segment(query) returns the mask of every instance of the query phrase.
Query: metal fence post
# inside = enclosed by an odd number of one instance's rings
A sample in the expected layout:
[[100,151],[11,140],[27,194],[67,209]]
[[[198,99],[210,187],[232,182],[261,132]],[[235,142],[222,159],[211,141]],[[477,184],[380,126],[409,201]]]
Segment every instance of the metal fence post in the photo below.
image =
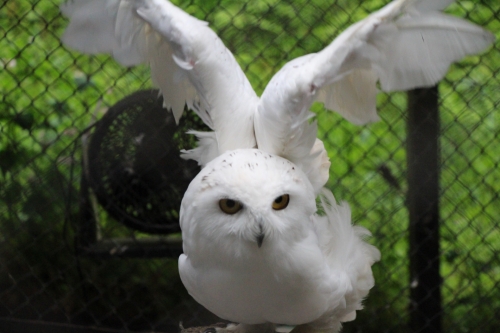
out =
[[440,126],[438,104],[438,89],[436,85],[432,88],[411,90],[408,94],[408,118],[407,129],[408,139],[407,154],[408,176],[408,202],[410,221],[410,254],[410,327],[412,332],[431,333],[441,332],[441,285],[439,253],[439,138]]

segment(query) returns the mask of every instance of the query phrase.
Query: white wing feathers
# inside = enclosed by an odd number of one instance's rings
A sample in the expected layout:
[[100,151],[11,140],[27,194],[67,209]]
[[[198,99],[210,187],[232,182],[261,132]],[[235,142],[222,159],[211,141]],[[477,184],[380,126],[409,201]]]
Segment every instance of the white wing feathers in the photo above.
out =
[[311,54],[293,60],[288,63],[274,76],[265,89],[255,115],[254,124],[255,134],[258,148],[262,150],[285,158],[297,165],[304,171],[313,185],[316,195],[328,179],[330,163],[322,142],[317,137],[317,126],[315,122],[310,124],[309,120],[313,115],[308,109],[315,96],[308,91],[303,93],[297,85],[302,83],[300,75],[291,80],[286,79],[297,72],[295,68],[299,68],[315,55]]
[[163,0],[141,1],[136,12],[167,40],[174,50],[173,58],[178,66],[184,70],[201,98],[201,108],[208,112],[217,138],[219,153],[238,148],[253,148],[255,144],[253,129],[253,114],[259,99],[232,54],[223,44],[217,35],[203,22],[191,16],[170,3]]
[[181,150],[181,157],[185,159],[189,159],[197,161],[199,165],[205,166],[206,164],[220,155],[217,143],[215,132],[204,132],[191,130],[186,133],[191,134],[196,136],[198,140],[198,147],[188,150]]
[[[326,216],[315,216],[314,224],[319,240],[321,249],[327,259],[335,284],[344,285],[345,294],[341,295],[335,294],[332,302],[333,308],[312,325],[335,325],[335,321],[349,321],[355,319],[355,311],[362,309],[362,302],[374,284],[371,266],[380,259],[380,253],[377,248],[365,242],[364,238],[370,236],[370,232],[362,227],[351,225],[351,212],[348,204],[344,202],[338,205],[331,191],[323,189],[320,196],[322,206]],[[338,300],[339,296],[344,299]]]
[[154,84],[158,86],[164,96],[165,107],[172,109],[174,116],[178,122],[186,103],[191,106],[194,101],[198,99],[196,91],[183,72],[175,63],[173,59],[173,51],[169,44],[162,41],[158,33],[152,30],[150,26],[136,15],[133,1],[113,0],[104,1],[100,0],[73,0],[61,5],[61,12],[71,19],[62,39],[65,44],[81,52],[91,54],[106,53],[110,54],[120,63],[125,66],[132,66],[143,63],[149,63],[151,67],[151,73]]
[[411,6],[416,10],[420,12],[425,11],[437,11],[442,10],[449,6],[449,5],[455,1],[456,0],[414,0],[410,1],[405,1],[403,5],[403,6],[408,7],[407,8]]
[[144,0],[140,1],[124,0],[75,0],[62,6],[63,13],[71,19],[68,27],[62,39],[65,44],[86,53],[111,53],[117,61],[127,66],[145,63],[150,64],[153,83],[159,87],[164,99],[166,107],[172,109],[177,122],[182,114],[185,103],[190,108],[196,110],[207,125],[215,131],[216,141],[210,140],[215,146],[206,149],[221,152],[238,148],[255,148],[255,140],[253,132],[253,117],[258,99],[247,79],[231,53],[206,23],[191,16],[165,0]]
[[61,5],[60,9],[65,16],[71,19],[70,23],[66,28],[64,35],[62,37],[62,41],[76,50],[87,53],[95,54],[98,53],[111,53],[119,48],[119,41],[115,33],[115,17],[121,0],[113,0],[107,1],[93,0],[83,1],[69,1]]
[[176,121],[181,117],[185,104],[196,111],[207,125],[216,132],[210,134],[196,133],[201,142],[199,148],[184,153],[184,157],[195,159],[201,165],[228,150],[257,147],[262,150],[288,159],[299,166],[307,174],[317,193],[328,179],[329,160],[321,142],[316,139],[316,124],[311,122],[309,108],[315,100],[323,103],[327,109],[334,110],[353,123],[360,124],[378,120],[376,109],[377,82],[386,91],[432,86],[444,76],[451,63],[467,55],[477,53],[493,42],[495,36],[480,27],[461,19],[438,12],[454,0],[396,0],[349,28],[319,53],[305,55],[286,64],[272,79],[259,100],[231,53],[206,23],[191,16],[165,0],[72,0],[60,7],[71,20],[62,40],[66,44],[85,53],[110,53],[121,63],[128,66],[144,63],[150,64],[153,83],[159,87],[167,108],[172,108]]
[[377,80],[384,91],[409,89],[434,85],[445,75],[451,63],[467,55],[478,53],[492,43],[494,36],[486,30],[462,19],[450,16],[436,11],[445,8],[453,0],[396,0],[359,22],[350,27],[319,53],[307,55],[289,62],[274,76],[262,95],[255,119],[255,131],[258,148],[286,157],[294,154],[289,146],[291,139],[301,131],[296,128],[308,126],[308,109],[314,100],[322,102],[327,109],[336,111],[353,123],[360,124],[378,120],[376,109]]
[[451,63],[460,59],[467,55],[477,53],[490,45],[494,38],[492,34],[464,20],[440,13],[434,12],[424,16],[404,17],[397,21],[397,33],[392,31],[394,27],[382,27],[388,30],[386,34],[382,31],[372,36],[368,42],[375,44],[379,50],[385,50],[382,54],[376,56],[377,61],[373,61],[373,67],[379,78],[383,90],[388,91],[410,89],[419,86],[431,86],[437,83],[446,73]]

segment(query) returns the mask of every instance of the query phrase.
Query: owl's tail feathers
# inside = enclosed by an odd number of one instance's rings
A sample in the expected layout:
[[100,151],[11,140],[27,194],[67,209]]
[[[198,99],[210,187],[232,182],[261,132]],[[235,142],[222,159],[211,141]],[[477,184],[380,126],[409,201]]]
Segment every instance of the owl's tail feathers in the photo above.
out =
[[351,221],[351,212],[348,204],[344,202],[337,204],[331,191],[323,189],[320,195],[321,207],[324,212],[324,216],[318,216],[315,225],[319,239],[320,245],[328,261],[333,275],[345,279],[350,286],[341,301],[332,311],[332,319],[336,318],[341,322],[354,320],[356,316],[356,310],[361,310],[363,300],[374,285],[374,280],[371,267],[374,263],[380,260],[380,251],[374,246],[364,240],[372,234],[368,230],[360,226],[352,226]]

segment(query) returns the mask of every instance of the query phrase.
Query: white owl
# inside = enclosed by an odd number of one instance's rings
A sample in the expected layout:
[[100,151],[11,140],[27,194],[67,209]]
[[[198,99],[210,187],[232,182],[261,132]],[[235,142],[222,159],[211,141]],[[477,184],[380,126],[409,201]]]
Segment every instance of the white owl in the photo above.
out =
[[[378,250],[361,240],[368,231],[351,225],[349,207],[345,204],[337,205],[331,193],[322,189],[328,178],[329,161],[323,144],[317,137],[316,123],[310,121],[310,105],[316,100],[358,125],[377,120],[376,105],[377,83],[383,91],[403,90],[434,85],[443,77],[452,62],[482,50],[493,42],[494,35],[465,20],[440,13],[453,0],[396,0],[349,28],[321,51],[303,56],[289,62],[271,80],[261,97],[257,96],[232,54],[206,23],[191,16],[165,0],[73,0],[62,6],[62,12],[70,18],[70,23],[62,39],[65,44],[87,53],[109,53],[124,66],[149,63],[153,82],[160,88],[166,107],[171,109],[178,121],[186,104],[198,114],[214,132],[191,132],[199,138],[199,147],[183,154],[205,167],[191,184],[183,199],[181,213],[184,253],[179,260],[181,277],[190,294],[208,309],[223,318],[243,324],[229,330],[240,332],[272,332],[276,323],[297,325],[293,332],[338,332],[342,321],[352,320],[373,283],[371,266],[379,257]],[[322,193],[325,216],[316,215],[315,196]]]
[[180,222],[183,234],[183,254],[179,259],[179,269],[182,280],[187,289],[196,300],[219,317],[244,324],[233,328],[236,332],[274,332],[274,323],[297,325],[294,332],[337,332],[341,322],[354,319],[356,310],[361,309],[361,302],[373,285],[371,266],[381,256],[376,248],[364,242],[362,238],[369,234],[366,229],[351,226],[350,211],[346,203],[337,206],[330,191],[323,191],[325,216],[317,215],[314,189],[305,174],[289,160],[255,149],[242,149],[224,153],[209,163],[192,181],[182,201]]

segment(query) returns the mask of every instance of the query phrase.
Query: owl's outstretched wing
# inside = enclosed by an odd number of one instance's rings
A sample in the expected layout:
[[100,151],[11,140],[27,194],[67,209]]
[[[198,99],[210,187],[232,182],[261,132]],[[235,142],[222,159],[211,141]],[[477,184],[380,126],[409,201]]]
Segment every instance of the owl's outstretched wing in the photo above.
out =
[[130,66],[145,63],[150,65],[153,83],[159,87],[164,99],[165,107],[172,109],[177,122],[181,116],[185,105],[196,111],[206,124],[214,130],[215,134],[200,134],[205,140],[197,151],[188,153],[193,158],[204,164],[224,151],[237,148],[251,148],[255,146],[255,140],[253,132],[253,117],[258,98],[234,57],[207,23],[197,19],[165,0],[72,0],[61,6],[62,12],[71,20],[62,38],[65,44],[84,53],[110,53],[121,65]]
[[[396,0],[350,27],[340,35],[328,46],[318,53],[306,55],[287,63],[272,79],[264,91],[255,119],[255,133],[259,149],[291,159],[296,165],[302,162],[295,155],[304,155],[299,151],[309,149],[314,131],[308,129],[309,108],[314,101],[323,102],[326,108],[337,112],[353,123],[360,124],[378,120],[376,109],[377,81],[383,91],[404,90],[435,85],[445,74],[450,64],[465,56],[479,52],[492,43],[494,36],[486,30],[462,19],[438,12],[453,0]],[[297,144],[296,139],[300,137],[303,143]]]
[[331,191],[323,188],[320,197],[325,216],[315,216],[313,222],[319,240],[320,246],[330,268],[332,281],[339,288],[334,288],[334,295],[332,295],[332,308],[313,325],[338,327],[341,322],[355,320],[356,310],[362,309],[362,301],[367,296],[370,289],[374,286],[374,282],[371,267],[374,263],[380,260],[380,253],[377,248],[365,242],[364,238],[370,235],[369,231],[359,226],[352,226],[351,221],[351,212],[347,202],[337,204]]

